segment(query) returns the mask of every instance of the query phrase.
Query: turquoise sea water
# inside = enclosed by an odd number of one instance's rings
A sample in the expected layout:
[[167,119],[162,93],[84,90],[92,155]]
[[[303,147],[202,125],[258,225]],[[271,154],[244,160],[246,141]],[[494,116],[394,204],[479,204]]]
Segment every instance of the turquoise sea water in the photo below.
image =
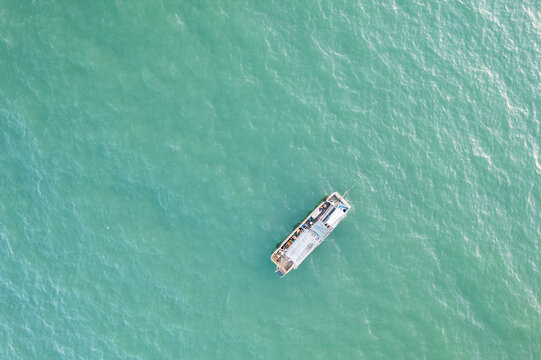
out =
[[[540,119],[541,7],[538,1],[425,2],[369,1],[133,1],[1,0],[0,19],[0,359],[539,359],[541,352],[541,142]],[[347,194],[354,208],[335,232],[296,270],[279,280],[269,257],[274,248],[326,193],[346,190],[361,175],[362,181]]]

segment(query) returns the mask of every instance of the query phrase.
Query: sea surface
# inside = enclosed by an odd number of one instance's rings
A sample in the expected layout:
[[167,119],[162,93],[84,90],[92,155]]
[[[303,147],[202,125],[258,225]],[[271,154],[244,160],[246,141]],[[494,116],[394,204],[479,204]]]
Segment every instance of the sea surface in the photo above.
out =
[[[533,0],[431,1],[356,1],[0,0],[0,359],[541,359],[541,2]],[[325,194],[345,190],[360,179],[347,195],[354,208],[327,240],[297,269],[280,280],[269,257],[275,247]]]

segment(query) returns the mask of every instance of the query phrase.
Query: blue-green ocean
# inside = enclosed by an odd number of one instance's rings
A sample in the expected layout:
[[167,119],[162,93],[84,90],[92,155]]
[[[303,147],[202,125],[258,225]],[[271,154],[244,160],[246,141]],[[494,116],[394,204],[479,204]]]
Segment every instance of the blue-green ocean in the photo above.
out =
[[[351,1],[7,0],[0,0],[0,359],[541,359],[541,3],[535,0],[429,1]],[[347,196],[353,207],[347,218],[299,268],[280,280],[269,258],[275,247],[324,195],[347,189],[360,179]]]

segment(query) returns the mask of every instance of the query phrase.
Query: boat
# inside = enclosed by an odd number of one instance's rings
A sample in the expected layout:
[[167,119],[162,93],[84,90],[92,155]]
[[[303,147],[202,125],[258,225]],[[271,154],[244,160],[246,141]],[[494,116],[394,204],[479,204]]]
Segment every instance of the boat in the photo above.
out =
[[323,200],[277,247],[271,256],[272,262],[276,264],[276,272],[281,278],[292,270],[297,268],[328,236],[346,216],[351,209],[351,205],[338,193],[334,192]]

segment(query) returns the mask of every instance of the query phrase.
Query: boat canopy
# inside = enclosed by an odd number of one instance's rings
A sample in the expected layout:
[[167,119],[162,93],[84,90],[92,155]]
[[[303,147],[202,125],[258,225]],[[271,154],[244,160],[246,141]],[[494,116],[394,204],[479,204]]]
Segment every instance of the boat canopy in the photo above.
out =
[[334,212],[326,219],[326,223],[330,226],[334,228],[335,228],[338,223],[346,216],[346,212],[347,211],[342,208],[336,208]]
[[322,239],[325,237],[330,230],[327,228],[321,220],[319,220],[314,224],[312,225],[311,230],[313,231]]
[[288,258],[293,262],[295,267],[296,267],[310,254],[311,250],[320,244],[321,240],[317,234],[311,230],[306,230],[292,243],[285,253]]
[[286,254],[289,259],[293,262],[295,267],[296,267],[309,255],[312,250],[322,242],[327,234],[330,230],[325,226],[321,220],[319,220],[309,229],[300,234],[299,236],[291,245],[287,250]]

